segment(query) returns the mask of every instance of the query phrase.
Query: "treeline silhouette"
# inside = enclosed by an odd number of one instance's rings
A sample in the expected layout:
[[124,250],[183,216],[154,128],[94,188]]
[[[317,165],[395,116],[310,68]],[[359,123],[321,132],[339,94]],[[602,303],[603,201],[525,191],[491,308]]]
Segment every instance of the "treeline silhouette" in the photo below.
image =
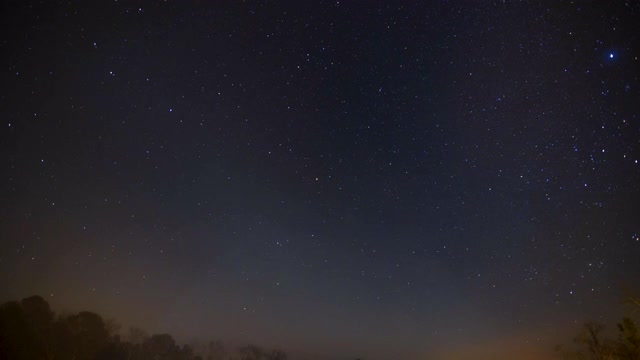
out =
[[69,315],[56,315],[45,300],[39,296],[32,296],[18,301],[11,301],[0,305],[0,359],[29,360],[194,360],[287,360],[287,354],[280,350],[265,350],[257,346],[250,345],[229,351],[220,341],[212,341],[197,352],[189,345],[178,345],[170,334],[155,334],[150,336],[141,329],[131,328],[125,338],[118,332],[118,326],[112,321],[106,321],[99,315],[93,312],[85,311]]
[[[138,328],[129,328],[127,335],[122,335],[117,324],[93,312],[83,311],[76,314],[55,314],[45,300],[39,296],[32,296],[18,301],[11,301],[0,305],[0,359],[29,360],[240,360],[287,360],[287,354],[279,349],[268,350],[252,345],[229,349],[220,341],[212,341],[195,349],[188,345],[178,345],[170,334],[158,334],[150,335]],[[571,345],[557,346],[558,357],[569,360],[640,360],[640,332],[635,322],[627,316],[616,327],[614,333],[605,333],[603,324],[587,323]],[[637,311],[640,310],[640,298],[628,298]]]

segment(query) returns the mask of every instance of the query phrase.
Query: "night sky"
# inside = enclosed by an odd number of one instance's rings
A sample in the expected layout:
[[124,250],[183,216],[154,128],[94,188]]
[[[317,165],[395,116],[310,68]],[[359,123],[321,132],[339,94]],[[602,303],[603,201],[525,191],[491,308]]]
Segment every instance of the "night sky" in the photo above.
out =
[[0,10],[0,300],[5,301],[40,293],[58,311],[91,310],[150,331],[171,332],[181,341],[217,339],[285,348],[295,359],[547,359],[555,344],[567,342],[584,320],[615,321],[625,308],[621,303],[624,288],[638,289],[640,274],[640,89],[640,3],[635,1],[358,1],[228,1],[17,1],[3,1]]

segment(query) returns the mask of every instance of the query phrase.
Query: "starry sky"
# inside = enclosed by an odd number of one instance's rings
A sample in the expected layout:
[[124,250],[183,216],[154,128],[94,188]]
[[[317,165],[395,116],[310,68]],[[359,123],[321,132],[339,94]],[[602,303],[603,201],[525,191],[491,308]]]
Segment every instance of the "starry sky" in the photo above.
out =
[[299,359],[493,359],[498,358],[547,359],[554,344],[566,342],[584,320],[615,320],[621,311],[622,288],[637,289],[640,272],[640,49],[640,3],[633,1],[127,1],[4,1],[0,10],[0,298],[4,301],[41,293],[57,311],[89,309],[153,331],[171,332],[180,340],[211,339],[282,347]]

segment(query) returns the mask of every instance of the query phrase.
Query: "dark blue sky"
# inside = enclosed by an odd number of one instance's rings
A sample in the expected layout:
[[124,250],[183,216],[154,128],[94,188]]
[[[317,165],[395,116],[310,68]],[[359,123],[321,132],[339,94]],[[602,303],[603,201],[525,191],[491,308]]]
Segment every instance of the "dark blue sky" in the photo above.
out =
[[447,359],[543,356],[584,320],[615,320],[624,287],[636,287],[640,270],[640,91],[639,6],[632,2],[496,2],[492,1],[362,2],[186,2],[170,1],[50,2],[13,1],[2,4],[0,76],[0,147],[3,171],[0,180],[0,296],[6,300],[41,293],[58,309],[90,308],[153,331],[169,331],[184,340],[211,338],[279,346],[309,358],[345,359],[360,356],[370,359],[433,357]]

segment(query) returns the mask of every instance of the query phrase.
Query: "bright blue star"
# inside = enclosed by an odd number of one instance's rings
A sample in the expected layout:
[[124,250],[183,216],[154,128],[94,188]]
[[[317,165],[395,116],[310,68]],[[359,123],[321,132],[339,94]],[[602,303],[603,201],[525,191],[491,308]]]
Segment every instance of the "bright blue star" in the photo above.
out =
[[610,53],[609,56],[610,59],[613,59],[614,58],[614,54],[612,53]]

